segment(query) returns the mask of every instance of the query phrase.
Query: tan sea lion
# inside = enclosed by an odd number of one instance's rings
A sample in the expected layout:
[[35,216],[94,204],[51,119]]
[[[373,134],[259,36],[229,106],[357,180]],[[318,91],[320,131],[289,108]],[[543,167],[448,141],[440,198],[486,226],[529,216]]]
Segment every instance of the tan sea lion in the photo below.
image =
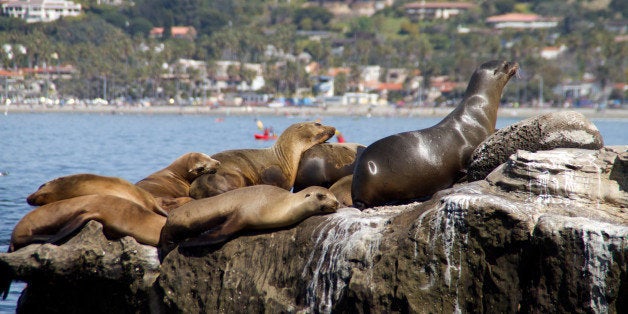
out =
[[219,195],[190,202],[172,211],[161,233],[160,256],[164,256],[178,244],[185,246],[194,246],[215,244],[225,241],[241,230],[250,229],[269,229],[289,226],[297,223],[313,215],[325,214],[333,212],[338,208],[338,202],[332,193],[321,187],[310,187],[296,193],[292,193],[282,188],[266,185],[256,185],[228,191]]
[[357,156],[366,146],[355,143],[321,143],[313,146],[302,154],[294,184],[293,191],[297,192],[309,186],[320,186],[328,188],[341,178],[353,173],[354,164]]
[[518,64],[514,62],[498,61],[491,61],[483,64],[473,73],[462,101],[454,110],[435,126],[425,129],[401,133],[383,138],[369,145],[362,153],[356,162],[352,185],[352,197],[354,206],[361,209],[388,204],[405,203],[430,197],[433,193],[450,186],[464,175],[464,170],[475,148],[495,130],[498,108],[503,89],[518,69]]
[[111,195],[102,195],[93,194],[89,195],[79,196],[50,203],[34,209],[25,215],[13,229],[9,249],[9,253],[30,244],[46,242],[57,243],[72,234],[90,220],[99,221],[103,226],[103,232],[109,238],[119,238],[125,236],[132,236],[140,243],[154,246],[158,244],[161,229],[166,221],[166,217],[156,214],[137,203],[126,199]]
[[192,200],[189,196],[190,185],[199,175],[215,173],[220,164],[220,162],[203,153],[191,152],[181,156],[165,168],[158,171],[139,181],[135,185],[145,190],[155,197],[159,203],[161,207],[168,211]]
[[351,192],[351,187],[352,183],[353,175],[348,175],[343,177],[335,182],[329,189],[334,195],[339,202],[341,207],[349,207],[353,206]]
[[167,214],[159,205],[151,194],[144,190],[121,178],[104,176],[92,174],[76,174],[57,178],[46,183],[40,186],[38,190],[27,197],[28,204],[35,206],[41,206],[58,201],[75,197],[94,194],[105,195],[112,195],[132,201],[160,215],[167,216]]
[[254,185],[264,184],[277,186],[289,190],[293,186],[302,153],[313,146],[324,142],[335,134],[335,128],[314,122],[304,122],[291,125],[281,134],[273,146],[263,149],[240,149],[224,151],[210,156],[221,163],[215,174],[206,174],[199,177],[193,182],[190,188],[190,196],[196,199],[217,195],[237,188]]
[[209,173],[215,173],[220,164],[220,162],[203,153],[191,152],[181,156],[165,168],[158,171],[139,181],[135,185],[147,191],[155,197],[168,197],[172,198],[185,197],[189,196],[189,189],[190,185],[198,176]]

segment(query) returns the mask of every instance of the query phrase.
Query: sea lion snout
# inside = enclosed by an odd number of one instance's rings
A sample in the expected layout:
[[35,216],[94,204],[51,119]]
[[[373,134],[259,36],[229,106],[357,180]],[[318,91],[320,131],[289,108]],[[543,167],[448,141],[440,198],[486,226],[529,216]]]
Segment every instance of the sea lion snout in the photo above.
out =
[[509,61],[503,61],[501,65],[502,66],[497,67],[495,70],[494,74],[502,73],[506,74],[509,78],[513,76],[518,73],[519,67],[519,66],[517,62]]
[[324,129],[323,131],[319,133],[314,137],[317,142],[322,143],[326,141],[335,135],[336,131],[335,127],[329,126],[325,126],[318,124],[319,125]]

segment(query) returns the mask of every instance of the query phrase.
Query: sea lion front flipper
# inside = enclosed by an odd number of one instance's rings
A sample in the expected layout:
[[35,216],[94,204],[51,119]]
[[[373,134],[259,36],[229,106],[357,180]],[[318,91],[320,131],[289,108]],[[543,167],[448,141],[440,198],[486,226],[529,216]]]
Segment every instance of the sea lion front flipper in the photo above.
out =
[[179,244],[182,247],[202,246],[218,244],[224,242],[233,236],[234,234],[242,229],[242,224],[238,220],[238,219],[232,216],[228,219],[222,224],[217,226],[202,234],[194,238],[187,239]]
[[8,266],[4,265],[5,266],[0,266],[0,296],[1,294],[3,300],[7,300],[6,299],[10,290],[10,288],[12,281],[13,281],[11,272]]
[[64,227],[58,232],[54,235],[49,238],[46,242],[56,244],[62,240],[66,238],[77,231],[83,226],[91,219],[94,218],[87,214],[83,214],[75,217],[73,219],[66,223]]
[[263,184],[272,185],[284,188],[289,189],[289,187],[285,187],[283,183],[289,180],[285,176],[281,168],[277,166],[273,166],[266,168],[262,171],[261,175],[261,179]]

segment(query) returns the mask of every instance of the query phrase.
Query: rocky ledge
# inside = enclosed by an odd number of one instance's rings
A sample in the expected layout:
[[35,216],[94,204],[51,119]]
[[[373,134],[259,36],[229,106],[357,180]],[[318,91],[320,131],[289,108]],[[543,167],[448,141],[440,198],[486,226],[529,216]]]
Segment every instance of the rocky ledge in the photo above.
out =
[[400,206],[371,208],[362,212],[352,208],[341,209],[335,214],[310,218],[296,226],[273,232],[244,234],[220,246],[171,251],[159,266],[155,249],[139,245],[129,238],[113,241],[103,238],[96,222],[91,222],[79,235],[62,246],[32,245],[11,254],[0,254],[0,270],[29,283],[19,303],[19,311],[34,312],[45,308],[49,313],[52,303],[59,312],[146,312],[421,312],[594,312],[627,313],[628,306],[628,145],[597,150],[566,149],[532,152],[519,150],[483,180],[460,184],[436,194],[430,201]]

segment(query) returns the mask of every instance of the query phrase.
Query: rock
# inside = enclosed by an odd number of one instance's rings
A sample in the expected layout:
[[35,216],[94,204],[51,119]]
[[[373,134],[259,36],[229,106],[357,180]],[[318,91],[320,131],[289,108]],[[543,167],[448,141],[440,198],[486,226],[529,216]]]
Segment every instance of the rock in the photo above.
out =
[[115,241],[107,240],[102,232],[102,224],[91,220],[79,233],[64,244],[59,246],[51,244],[33,244],[12,253],[0,253],[0,269],[8,270],[11,278],[27,281],[28,285],[21,296],[18,307],[20,312],[56,312],[72,313],[81,312],[131,312],[149,308],[149,299],[153,284],[159,273],[160,267],[156,248],[139,244],[131,237],[125,237]]
[[[102,245],[83,249],[78,255],[86,254],[88,262],[58,259],[81,266],[49,266],[58,263],[50,258],[38,266],[30,253],[0,254],[0,267],[11,255],[34,267],[20,271],[20,278],[30,282],[19,308],[30,309],[64,296],[72,281],[76,286],[62,302],[76,302],[80,308],[82,300],[90,296],[97,307],[106,306],[111,293],[118,292],[116,305],[131,304],[125,311],[197,312],[373,312],[436,313],[465,312],[563,312],[584,313],[595,312],[628,313],[628,195],[626,188],[628,145],[597,150],[563,149],[536,152],[518,151],[484,180],[461,184],[437,193],[430,201],[360,211],[346,207],[331,215],[310,217],[298,225],[280,230],[247,233],[219,246],[173,250],[163,260],[154,289],[140,288],[135,296],[130,289],[111,289],[142,281],[133,269],[111,261],[106,269],[99,261],[119,253]],[[54,249],[70,252],[74,244],[69,242]],[[145,254],[153,271],[156,255]],[[24,248],[33,251],[53,246],[43,245]],[[104,241],[111,247],[122,245],[115,241]],[[99,294],[93,292],[100,286],[107,289]],[[137,297],[137,303],[128,302],[131,297]],[[92,252],[109,252],[103,256]],[[19,270],[18,262],[10,265]],[[158,298],[148,298],[154,292]]]
[[518,150],[525,150],[533,152],[558,148],[570,148],[599,149],[603,147],[603,139],[596,126],[580,113],[572,111],[562,111],[549,113],[529,118],[501,129],[490,136],[474,150],[467,171],[467,181],[483,180],[489,173],[502,163],[506,162],[508,158]]
[[462,184],[438,193],[428,202],[359,211],[349,208],[324,217],[312,217],[294,228],[268,233],[244,235],[219,247],[173,251],[163,262],[158,284],[162,290],[167,311],[184,312],[450,312],[539,312],[543,311],[584,312],[622,312],[628,310],[628,229],[627,194],[611,176],[623,162],[616,162],[627,152],[624,147],[599,150],[556,149],[550,152],[531,153],[520,151],[505,165],[495,170],[488,180]]

